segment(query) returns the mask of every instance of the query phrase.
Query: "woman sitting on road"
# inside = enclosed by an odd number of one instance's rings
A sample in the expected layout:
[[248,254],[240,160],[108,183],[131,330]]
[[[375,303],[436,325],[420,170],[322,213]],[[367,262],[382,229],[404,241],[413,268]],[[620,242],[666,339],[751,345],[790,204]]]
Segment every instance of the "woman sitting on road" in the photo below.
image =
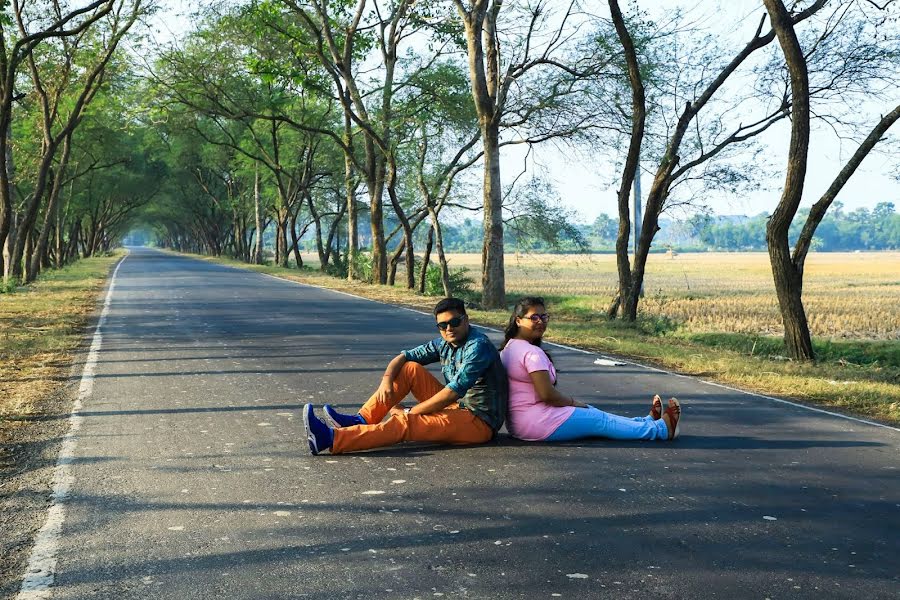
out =
[[507,427],[512,436],[527,441],[565,441],[593,437],[600,437],[619,440],[671,440],[678,437],[681,414],[680,404],[677,399],[671,398],[664,412],[659,395],[654,397],[650,414],[645,417],[629,418],[607,413],[562,394],[556,389],[556,371],[549,357],[540,347],[549,319],[542,297],[525,297],[518,302],[505,330],[505,338],[500,355],[509,377],[509,401]]

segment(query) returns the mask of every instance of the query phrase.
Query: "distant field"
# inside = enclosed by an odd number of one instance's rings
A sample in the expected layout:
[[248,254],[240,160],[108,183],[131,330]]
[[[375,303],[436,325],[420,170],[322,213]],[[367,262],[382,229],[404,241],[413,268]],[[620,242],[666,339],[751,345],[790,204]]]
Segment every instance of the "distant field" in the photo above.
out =
[[[692,332],[720,332],[780,334],[782,330],[767,253],[691,253],[672,256],[652,255],[648,263],[642,314],[670,319]],[[900,252],[872,253],[812,253],[807,260],[804,288],[804,300],[813,336],[858,339],[900,339]],[[615,257],[611,255],[508,255],[506,259],[506,286],[509,293],[544,295],[565,302],[568,308],[590,312],[605,312],[616,287]],[[480,254],[450,254],[450,268],[467,268],[476,282],[480,280],[481,258]]]

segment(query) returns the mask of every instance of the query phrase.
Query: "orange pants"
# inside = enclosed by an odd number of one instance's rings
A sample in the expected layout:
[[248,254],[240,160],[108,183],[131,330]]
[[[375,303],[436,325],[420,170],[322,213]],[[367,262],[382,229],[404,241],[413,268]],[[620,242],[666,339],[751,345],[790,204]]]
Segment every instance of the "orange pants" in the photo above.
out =
[[411,392],[418,403],[425,401],[443,389],[443,385],[419,363],[406,362],[392,385],[394,391],[389,400],[385,402],[377,400],[374,394],[358,412],[369,424],[339,428],[335,429],[331,454],[337,454],[392,445],[404,441],[423,441],[456,444],[475,444],[487,442],[493,437],[493,432],[487,423],[473,413],[455,403],[438,412],[429,414],[407,414],[394,412],[387,421],[381,422],[390,411]]

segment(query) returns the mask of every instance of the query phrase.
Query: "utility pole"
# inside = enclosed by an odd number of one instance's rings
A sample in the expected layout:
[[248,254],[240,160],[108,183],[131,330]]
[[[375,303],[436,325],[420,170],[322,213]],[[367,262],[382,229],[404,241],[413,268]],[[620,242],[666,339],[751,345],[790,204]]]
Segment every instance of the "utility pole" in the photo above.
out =
[[633,181],[633,252],[636,257],[638,250],[640,233],[642,228],[641,216],[641,194],[640,167],[638,163]]
[[[637,257],[640,235],[642,228],[641,195],[641,183],[640,160],[638,159],[635,169],[635,175],[633,181],[633,257]],[[644,297],[643,281],[641,284],[640,297]]]

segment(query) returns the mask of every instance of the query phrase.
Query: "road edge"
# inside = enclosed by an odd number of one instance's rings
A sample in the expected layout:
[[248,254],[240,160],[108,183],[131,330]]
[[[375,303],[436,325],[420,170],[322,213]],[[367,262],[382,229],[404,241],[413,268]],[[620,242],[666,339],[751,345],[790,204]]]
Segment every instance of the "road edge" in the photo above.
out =
[[[58,543],[65,517],[65,503],[74,480],[71,470],[82,418],[79,414],[83,401],[89,397],[92,391],[94,375],[98,354],[102,344],[102,327],[107,318],[118,271],[130,254],[126,253],[113,268],[104,290],[102,307],[93,325],[84,336],[85,341],[78,353],[83,356],[82,350],[87,346],[87,356],[84,360],[77,393],[72,403],[67,421],[68,429],[59,445],[50,488],[50,502],[43,525],[36,533],[23,575],[16,600],[32,600],[49,598],[55,577]],[[77,358],[73,363],[72,372],[77,371],[77,365],[82,364]],[[87,339],[91,341],[88,347]]]

